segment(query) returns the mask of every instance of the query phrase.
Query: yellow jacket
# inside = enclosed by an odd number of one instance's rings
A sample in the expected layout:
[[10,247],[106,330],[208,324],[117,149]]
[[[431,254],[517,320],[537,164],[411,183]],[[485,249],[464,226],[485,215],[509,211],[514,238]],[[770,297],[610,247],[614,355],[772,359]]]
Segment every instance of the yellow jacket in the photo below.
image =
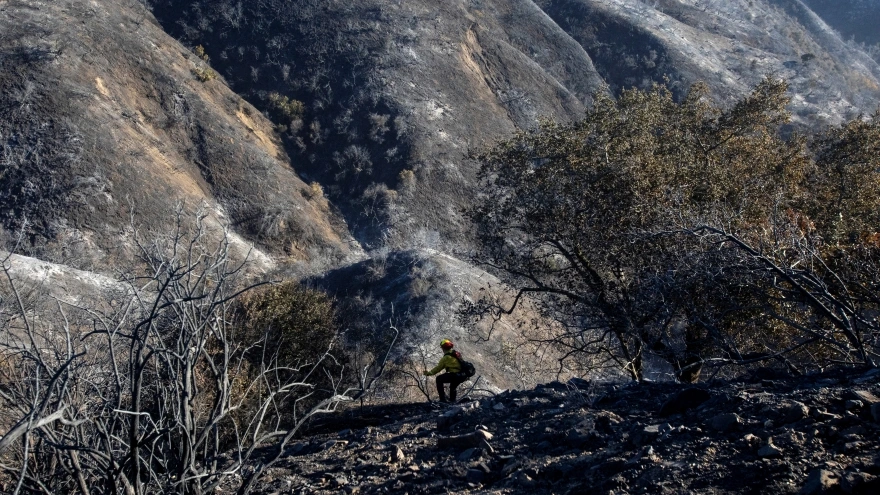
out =
[[453,354],[454,351],[450,351],[443,356],[436,367],[426,372],[426,376],[434,375],[445,369],[448,373],[457,373],[461,371],[461,366],[457,358]]

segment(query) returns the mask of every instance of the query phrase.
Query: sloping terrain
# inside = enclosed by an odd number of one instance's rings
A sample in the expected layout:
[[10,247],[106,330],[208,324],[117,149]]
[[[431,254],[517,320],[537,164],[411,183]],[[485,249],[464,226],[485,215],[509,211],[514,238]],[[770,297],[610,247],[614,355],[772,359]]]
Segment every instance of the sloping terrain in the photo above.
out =
[[[166,35],[140,3],[127,1],[82,2],[72,1],[17,1],[0,3],[0,144],[2,150],[0,202],[7,249],[22,231],[25,239],[17,248],[40,258],[106,272],[126,267],[130,241],[131,218],[142,231],[171,232],[178,203],[190,214],[200,208],[215,225],[227,225],[242,254],[255,242],[263,252],[301,261],[338,259],[350,252],[345,225],[332,211],[326,200],[297,177],[270,123],[249,104],[230,91],[200,59]],[[263,257],[268,267],[275,262]]]
[[518,128],[530,127],[540,115],[568,121],[580,115],[591,93],[601,88],[601,80],[584,51],[529,0],[473,2],[389,2],[373,0],[354,2],[184,2],[154,1],[154,14],[170,32],[192,46],[203,45],[213,63],[239,93],[269,110],[268,95],[275,92],[301,100],[307,106],[303,116],[293,122],[282,119],[288,148],[306,158],[305,174],[321,183],[346,214],[357,238],[374,246],[381,242],[407,246],[416,243],[435,248],[460,244],[464,228],[458,208],[469,201],[475,181],[473,167],[465,164],[467,154]]
[[[672,384],[555,383],[521,392],[556,375],[554,355],[532,353],[516,324],[545,325],[532,311],[472,328],[455,318],[458,305],[483,293],[509,297],[499,279],[467,263],[472,230],[462,212],[480,193],[473,153],[546,117],[563,122],[580,118],[595,94],[666,83],[679,97],[696,81],[707,81],[714,98],[731,103],[769,72],[790,81],[795,127],[809,129],[875,110],[880,99],[880,66],[826,24],[841,25],[818,1],[819,17],[798,0],[407,0],[146,0],[0,0],[0,253],[12,252],[9,274],[29,292],[60,302],[89,306],[134,266],[136,233],[170,235],[199,215],[217,238],[225,227],[236,260],[249,256],[257,273],[301,278],[337,297],[351,347],[395,336],[396,373],[375,398],[404,404],[357,409],[315,424],[265,480],[263,493],[463,493],[691,493],[878,493],[878,375],[821,376],[787,380],[770,377],[691,390]],[[439,338],[451,338],[481,372],[470,401],[448,410],[410,402],[424,392],[414,385],[422,369],[436,363]],[[877,9],[866,7],[859,32],[867,42]],[[492,434],[464,438],[479,428]]]
[[491,493],[578,494],[582,493],[729,494],[765,493],[840,494],[874,494],[880,489],[880,386],[877,371],[867,374],[842,374],[810,377],[794,380],[768,376],[698,388],[669,384],[602,385],[583,381],[547,383],[532,390],[505,392],[443,409],[427,404],[404,404],[351,410],[316,424],[270,473],[260,493]]
[[629,0],[598,1],[580,0],[552,0],[539,2],[559,24],[585,47],[612,88],[643,87],[666,76],[671,78],[672,87],[681,92],[697,81],[706,81],[720,100],[730,102],[742,95],[765,74],[773,73],[789,81],[793,95],[791,109],[800,124],[810,126],[838,122],[862,112],[873,112],[880,89],[880,68],[869,56],[849,46],[818,17],[798,1],[690,1],[668,0],[648,4]]
[[852,37],[855,41],[868,44],[880,44],[880,31],[876,28],[880,20],[880,3],[876,0],[804,0],[804,4],[814,11],[827,23],[839,32],[846,38]]
[[516,321],[496,323],[500,328],[467,329],[453,317],[458,304],[488,285],[504,291],[492,276],[457,259],[470,248],[470,227],[461,212],[479,192],[472,153],[545,117],[567,122],[581,115],[595,93],[662,83],[681,95],[691,83],[704,79],[723,102],[739,97],[769,71],[792,82],[792,109],[801,126],[837,121],[874,107],[880,93],[877,64],[850,46],[798,1],[734,1],[456,0],[448,2],[318,1],[219,2],[155,0],[145,5],[130,0],[58,1],[23,0],[0,2],[0,141],[3,145],[0,198],[3,246],[32,258],[111,275],[132,266],[134,231],[172,233],[179,203],[188,219],[199,210],[213,226],[226,226],[238,255],[249,253],[259,270],[310,276],[345,303],[362,329],[392,322],[408,329],[401,356],[435,352],[436,336],[455,338],[484,368],[489,389],[532,385],[552,370],[552,355],[539,373],[517,367]]
[[445,2],[360,0],[356,2],[270,1],[255,3],[155,0],[153,10],[161,24],[188,46],[203,46],[214,64],[236,91],[272,115],[271,94],[278,93],[304,102],[304,113],[294,120],[277,119],[289,151],[304,158],[303,172],[321,183],[346,216],[356,238],[370,246],[453,248],[467,246],[467,226],[459,212],[475,193],[475,167],[468,155],[517,129],[533,127],[541,116],[563,121],[578,117],[594,92],[668,83],[680,96],[694,81],[706,81],[719,100],[732,103],[770,72],[791,82],[795,120],[801,126],[833,123],[874,109],[880,93],[880,69],[870,57],[850,46],[800,2],[787,0],[717,1],[666,0],[654,2],[634,0],[456,0]]

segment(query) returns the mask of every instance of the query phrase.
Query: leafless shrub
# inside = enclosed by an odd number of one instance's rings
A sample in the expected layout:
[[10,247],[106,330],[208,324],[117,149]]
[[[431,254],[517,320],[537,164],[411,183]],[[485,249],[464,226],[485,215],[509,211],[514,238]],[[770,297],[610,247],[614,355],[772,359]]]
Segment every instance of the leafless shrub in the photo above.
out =
[[[262,284],[248,281],[246,261],[235,260],[225,233],[210,229],[204,216],[198,215],[192,228],[179,212],[176,231],[147,239],[134,230],[142,265],[122,278],[111,305],[87,307],[39,297],[11,275],[9,255],[3,260],[0,308],[0,430],[0,469],[11,482],[10,493],[32,492],[49,493],[209,493],[221,486],[247,494],[267,468],[277,461],[308,419],[365,395],[384,371],[386,355],[359,366],[353,385],[337,340],[327,328],[318,347],[294,348],[288,333],[278,333],[277,318],[269,317],[278,304],[241,306],[237,300]],[[318,299],[303,292],[301,314],[326,319],[327,307],[313,304]],[[242,307],[268,309],[244,326],[236,317]]]

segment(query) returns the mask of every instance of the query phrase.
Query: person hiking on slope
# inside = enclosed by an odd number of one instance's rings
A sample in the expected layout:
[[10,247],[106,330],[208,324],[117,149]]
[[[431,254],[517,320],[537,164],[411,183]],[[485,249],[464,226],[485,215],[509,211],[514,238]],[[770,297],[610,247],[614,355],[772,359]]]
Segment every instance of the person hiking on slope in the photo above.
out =
[[[456,387],[468,379],[461,371],[461,365],[457,356],[458,352],[452,350],[454,345],[450,340],[444,339],[440,345],[444,353],[437,366],[430,370],[424,370],[424,376],[431,376],[436,374],[443,370],[447,370],[444,374],[437,376],[436,383],[440,402],[444,402],[455,403],[457,394]],[[450,383],[449,401],[447,401],[444,384]]]

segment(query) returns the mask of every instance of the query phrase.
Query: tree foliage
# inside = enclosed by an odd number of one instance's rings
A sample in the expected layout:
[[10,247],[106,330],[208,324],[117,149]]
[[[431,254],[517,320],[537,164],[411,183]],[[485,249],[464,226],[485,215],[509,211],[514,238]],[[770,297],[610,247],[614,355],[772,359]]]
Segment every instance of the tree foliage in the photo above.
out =
[[836,363],[871,364],[876,356],[877,323],[878,183],[877,143],[880,136],[879,118],[858,119],[810,141],[798,136],[781,138],[780,127],[788,121],[786,83],[768,77],[729,109],[711,103],[706,85],[696,84],[679,103],[666,88],[624,91],[616,101],[602,94],[583,120],[572,124],[543,122],[537,129],[519,134],[480,155],[484,194],[469,214],[476,226],[480,246],[473,259],[497,271],[517,290],[511,306],[485,300],[466,306],[465,315],[498,317],[513,310],[527,296],[539,302],[540,311],[558,324],[534,338],[565,350],[564,359],[594,368],[613,367],[642,380],[645,356],[651,352],[673,364],[680,379],[694,381],[705,364],[749,364],[774,359],[794,371]]

